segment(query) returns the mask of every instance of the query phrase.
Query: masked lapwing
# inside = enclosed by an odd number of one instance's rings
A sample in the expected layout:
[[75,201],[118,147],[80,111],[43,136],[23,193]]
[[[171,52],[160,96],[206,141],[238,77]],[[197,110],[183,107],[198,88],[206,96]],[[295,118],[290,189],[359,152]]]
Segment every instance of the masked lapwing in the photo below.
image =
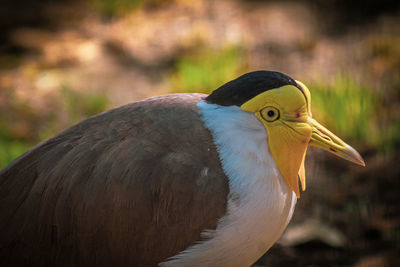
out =
[[278,239],[291,219],[300,190],[306,187],[304,163],[307,146],[313,145],[360,165],[364,165],[362,158],[356,151],[312,118],[310,93],[306,86],[282,73],[269,71],[256,71],[244,75],[221,86],[209,95],[197,94],[175,94],[156,97],[126,105],[97,115],[85,120],[36,146],[21,156],[0,172],[0,266],[249,266],[265,253]]

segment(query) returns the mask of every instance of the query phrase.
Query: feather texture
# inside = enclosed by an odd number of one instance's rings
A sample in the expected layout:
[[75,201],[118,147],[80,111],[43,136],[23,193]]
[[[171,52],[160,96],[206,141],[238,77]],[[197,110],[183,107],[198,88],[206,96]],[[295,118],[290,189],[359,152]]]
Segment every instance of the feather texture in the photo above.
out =
[[196,103],[206,96],[197,94],[180,94],[157,97],[134,103],[91,117],[33,148],[0,172],[0,266],[153,266],[174,255],[201,239],[201,231],[215,229],[219,220],[227,211],[228,179],[222,169],[210,132],[205,128],[198,114]]

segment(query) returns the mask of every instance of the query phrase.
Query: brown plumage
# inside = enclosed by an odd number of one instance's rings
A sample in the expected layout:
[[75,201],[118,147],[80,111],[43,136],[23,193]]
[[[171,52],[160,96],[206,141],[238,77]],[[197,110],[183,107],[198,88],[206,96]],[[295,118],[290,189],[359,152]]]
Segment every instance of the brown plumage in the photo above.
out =
[[215,229],[219,219],[225,214],[229,189],[228,180],[221,167],[217,152],[210,133],[204,126],[197,112],[196,103],[206,96],[197,94],[163,96],[130,104],[92,117],[70,128],[58,135],[36,146],[0,172],[0,266],[153,266],[178,253],[201,239],[200,233],[206,229]]

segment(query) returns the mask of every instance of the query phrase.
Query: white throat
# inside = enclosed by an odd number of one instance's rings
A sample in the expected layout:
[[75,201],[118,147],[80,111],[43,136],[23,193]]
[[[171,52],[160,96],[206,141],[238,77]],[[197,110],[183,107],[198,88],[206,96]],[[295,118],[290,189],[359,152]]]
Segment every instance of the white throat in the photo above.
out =
[[218,150],[223,169],[229,180],[230,192],[228,198],[228,212],[218,223],[216,230],[206,230],[203,234],[207,239],[192,246],[160,265],[165,266],[250,266],[268,250],[278,239],[286,227],[292,216],[296,201],[296,196],[289,188],[279,172],[272,156],[268,148],[268,138],[266,130],[260,121],[251,113],[242,110],[235,106],[220,106],[200,101],[197,105],[201,116],[206,126],[211,132]]

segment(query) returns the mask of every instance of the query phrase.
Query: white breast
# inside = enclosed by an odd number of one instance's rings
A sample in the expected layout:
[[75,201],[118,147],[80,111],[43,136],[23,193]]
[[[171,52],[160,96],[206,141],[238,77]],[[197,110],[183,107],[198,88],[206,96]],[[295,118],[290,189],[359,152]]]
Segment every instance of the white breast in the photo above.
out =
[[246,112],[237,107],[225,107],[206,103],[202,100],[198,104],[199,111],[207,128],[211,131],[218,149],[224,171],[229,178],[230,192],[228,199],[228,213],[220,219],[216,230],[208,230],[203,233],[207,239],[188,248],[166,262],[159,264],[164,266],[250,266],[272,246],[280,236],[290,220],[296,203],[296,196],[288,187],[279,172],[268,148],[266,131],[263,125],[252,113]]

